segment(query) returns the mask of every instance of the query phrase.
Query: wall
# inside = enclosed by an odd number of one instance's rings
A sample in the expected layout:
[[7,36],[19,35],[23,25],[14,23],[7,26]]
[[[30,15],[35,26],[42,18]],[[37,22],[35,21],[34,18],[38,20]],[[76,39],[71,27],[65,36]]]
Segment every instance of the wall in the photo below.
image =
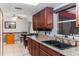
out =
[[1,36],[2,32],[1,33],[2,29],[2,13],[0,8],[0,56],[2,52],[1,49],[2,51],[1,45],[2,47],[2,39],[1,41],[2,38],[2,34]]
[[28,16],[28,22],[32,22],[31,23],[30,29],[27,30],[30,30],[30,33],[34,33],[37,32],[33,30],[33,26],[32,23],[33,25],[32,20],[32,16]]
[[[3,31],[6,32],[26,32],[27,30],[27,18],[25,18],[21,20],[22,19],[12,20],[12,18],[13,14],[6,13],[4,14],[3,27]],[[16,23],[16,29],[5,29],[5,23],[4,25],[5,21],[15,21]]]
[[[26,14],[26,18],[25,18],[21,20],[22,19],[12,20],[12,18],[13,14],[9,13],[4,13],[3,26],[3,34],[4,32],[3,37],[3,41],[6,42],[6,33],[9,32],[14,32],[15,36],[15,41],[21,40],[20,39],[20,34],[23,32],[28,32],[28,19],[29,21],[31,17],[29,16],[28,18]],[[5,29],[5,28],[4,24],[5,26],[4,22],[7,21],[15,21],[16,23],[16,29]]]
[[[27,22],[26,20],[20,20],[16,21],[17,25],[17,28],[15,30],[11,30],[10,28],[10,30],[6,29],[4,29],[4,32],[12,32],[10,31],[15,32],[19,32],[17,31],[21,32],[25,31],[29,32],[27,31],[30,30],[30,33],[34,33],[37,32],[33,30],[32,24],[32,16],[28,16],[27,18]],[[49,32],[50,32],[50,36],[51,35],[57,34],[58,29],[57,22],[58,18],[58,14],[54,13],[53,17],[54,16],[53,22],[54,24],[53,23],[54,26],[52,30],[52,31],[46,31],[49,36]],[[15,33],[15,40],[19,40],[20,38],[20,33]],[[30,29],[28,29],[28,22],[31,22],[31,24]],[[39,33],[45,34],[45,31],[39,31]],[[10,16],[9,16],[7,20],[11,21],[10,18],[11,20]],[[6,20],[7,19],[3,20],[6,21]],[[4,41],[6,41],[5,39]]]
[[58,18],[58,14],[54,13],[53,17],[54,15],[54,23],[53,21],[54,25],[54,28],[52,29],[51,36],[53,34],[57,34],[58,30],[58,24],[57,24],[59,16]]

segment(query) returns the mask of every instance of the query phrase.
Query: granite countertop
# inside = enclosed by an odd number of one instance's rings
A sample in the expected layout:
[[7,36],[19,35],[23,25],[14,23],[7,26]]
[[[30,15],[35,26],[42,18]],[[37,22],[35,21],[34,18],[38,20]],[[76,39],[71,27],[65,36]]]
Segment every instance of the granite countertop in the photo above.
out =
[[[40,41],[45,41],[46,39],[42,37],[29,36],[27,37],[29,37],[41,44],[42,44],[48,47],[49,48],[50,48],[66,56],[79,56],[79,46],[73,47],[67,49],[61,50],[53,46],[51,46]],[[48,39],[47,38],[47,40],[48,40]]]

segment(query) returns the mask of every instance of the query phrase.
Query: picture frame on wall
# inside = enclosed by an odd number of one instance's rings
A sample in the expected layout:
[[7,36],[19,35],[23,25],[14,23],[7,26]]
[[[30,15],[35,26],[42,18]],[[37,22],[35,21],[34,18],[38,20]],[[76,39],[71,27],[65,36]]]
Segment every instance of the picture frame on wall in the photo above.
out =
[[6,29],[16,29],[16,22],[12,21],[5,21],[5,26],[4,24],[5,28]]

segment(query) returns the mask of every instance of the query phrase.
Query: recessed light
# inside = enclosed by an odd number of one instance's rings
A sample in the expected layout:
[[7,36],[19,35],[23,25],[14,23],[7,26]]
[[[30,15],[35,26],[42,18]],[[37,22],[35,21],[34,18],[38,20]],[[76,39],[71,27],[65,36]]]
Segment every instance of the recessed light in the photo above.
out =
[[39,4],[40,3],[24,3],[26,4],[35,6]]
[[14,8],[20,10],[23,8],[17,7]]
[[12,20],[16,21],[17,19],[17,17],[12,17]]

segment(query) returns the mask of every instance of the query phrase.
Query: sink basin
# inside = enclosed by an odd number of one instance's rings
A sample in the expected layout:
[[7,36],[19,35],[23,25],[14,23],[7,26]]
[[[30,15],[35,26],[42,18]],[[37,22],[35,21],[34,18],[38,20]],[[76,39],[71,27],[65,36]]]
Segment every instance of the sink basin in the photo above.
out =
[[43,42],[50,45],[60,43],[57,41],[53,40],[49,40],[47,41],[41,41]]
[[70,48],[75,46],[67,44],[66,43],[62,43],[58,41],[53,40],[49,40],[47,41],[42,41],[42,42],[47,44],[51,46],[53,46],[57,48],[62,50],[65,49]]

